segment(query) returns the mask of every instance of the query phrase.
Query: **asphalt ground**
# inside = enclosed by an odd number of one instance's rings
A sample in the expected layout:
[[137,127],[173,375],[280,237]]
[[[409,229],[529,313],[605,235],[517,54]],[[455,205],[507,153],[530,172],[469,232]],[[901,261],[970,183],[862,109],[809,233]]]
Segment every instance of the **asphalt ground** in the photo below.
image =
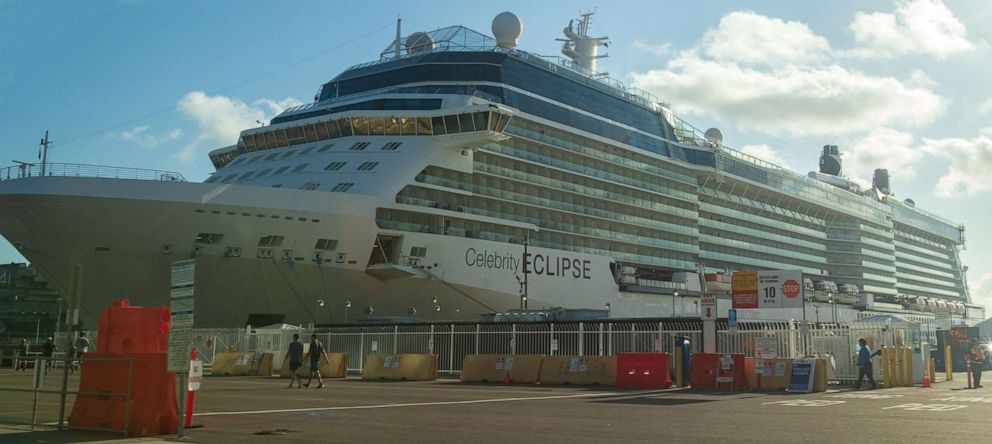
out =
[[[466,384],[451,379],[428,382],[385,382],[356,379],[328,380],[324,389],[288,389],[284,379],[261,377],[208,377],[197,397],[195,423],[203,427],[187,430],[182,442],[213,443],[437,443],[458,442],[514,444],[536,442],[559,443],[650,442],[704,443],[889,442],[989,442],[992,438],[992,389],[964,389],[965,374],[959,374],[955,381],[938,383],[934,388],[907,387],[860,391],[833,387],[827,393],[803,394],[739,392],[735,393],[698,393],[683,389],[653,390],[625,390],[608,387]],[[27,431],[2,424],[31,409],[31,398],[0,390],[0,443],[102,442],[119,436],[72,431]],[[0,369],[0,389],[30,384],[30,375]],[[46,422],[57,420],[57,397],[40,409]],[[113,442],[148,442],[175,441],[175,436],[141,440],[117,440]]]

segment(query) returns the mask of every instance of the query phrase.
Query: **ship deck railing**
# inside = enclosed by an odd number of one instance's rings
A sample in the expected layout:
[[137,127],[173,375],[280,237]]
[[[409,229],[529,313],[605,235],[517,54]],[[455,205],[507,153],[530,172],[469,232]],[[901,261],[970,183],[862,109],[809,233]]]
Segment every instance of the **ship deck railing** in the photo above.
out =
[[61,163],[31,164],[25,163],[0,169],[0,181],[4,181],[34,177],[84,177],[140,180],[153,181],[184,182],[188,181],[180,173],[161,170],[84,164]]

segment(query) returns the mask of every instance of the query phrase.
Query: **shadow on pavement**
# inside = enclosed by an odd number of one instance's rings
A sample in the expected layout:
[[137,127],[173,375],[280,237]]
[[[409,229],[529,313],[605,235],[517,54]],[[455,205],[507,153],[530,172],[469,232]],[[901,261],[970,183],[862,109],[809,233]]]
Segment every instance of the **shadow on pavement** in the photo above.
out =
[[60,431],[56,430],[36,431],[9,429],[0,428],[0,442],[7,444],[34,444],[41,443],[52,444],[75,443],[96,442],[122,439],[124,435],[105,432],[100,432],[76,430],[70,430]]

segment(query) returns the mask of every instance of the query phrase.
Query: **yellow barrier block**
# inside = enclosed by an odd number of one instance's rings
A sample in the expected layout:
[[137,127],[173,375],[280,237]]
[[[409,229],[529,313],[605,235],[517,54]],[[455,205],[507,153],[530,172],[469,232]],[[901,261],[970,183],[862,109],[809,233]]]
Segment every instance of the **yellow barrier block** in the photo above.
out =
[[260,376],[271,376],[273,373],[273,353],[264,353],[258,367],[257,374]]
[[423,381],[435,380],[437,376],[437,355],[421,354],[403,354],[395,355],[373,354],[367,356],[362,375],[362,379],[377,379]]
[[883,347],[882,350],[881,359],[883,387],[892,387],[892,383],[890,373],[890,366],[888,360],[890,353],[889,348]]
[[[318,367],[323,378],[343,378],[347,377],[348,353],[326,353],[327,359],[322,357]],[[280,378],[290,378],[291,372],[288,359],[284,359],[282,367],[279,372]],[[309,368],[309,361],[305,361],[301,367],[296,372],[297,376],[302,377],[309,377],[310,373]]]
[[675,349],[674,361],[675,385],[677,387],[684,387],[683,382],[683,361],[682,348],[680,347]]
[[826,359],[816,359],[812,389],[812,393],[825,392],[827,388],[827,363]]
[[616,356],[610,356],[602,357],[598,356],[546,356],[543,361],[539,381],[543,384],[605,385],[616,385]]
[[952,358],[952,350],[951,346],[945,346],[945,381],[953,381]]
[[211,369],[211,376],[244,376],[248,375],[254,360],[255,353],[251,352],[244,353],[240,352],[224,352],[216,354]]
[[511,383],[538,383],[544,355],[466,355],[464,359],[460,378],[461,382],[489,382],[502,383],[506,381],[508,374]]
[[[755,359],[755,370],[753,375],[748,375],[750,387],[754,388],[758,387],[758,374],[767,369],[768,373],[761,374],[760,390],[775,390],[788,388],[792,369],[792,359],[780,358],[772,358],[770,359]],[[817,366],[815,378],[819,378],[820,368]],[[759,360],[764,368],[758,368]]]

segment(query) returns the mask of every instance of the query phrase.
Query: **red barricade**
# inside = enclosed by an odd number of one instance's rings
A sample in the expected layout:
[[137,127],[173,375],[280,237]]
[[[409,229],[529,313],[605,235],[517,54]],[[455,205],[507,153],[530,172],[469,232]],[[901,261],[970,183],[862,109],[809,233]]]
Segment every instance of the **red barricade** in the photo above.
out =
[[[82,394],[78,395],[69,418],[70,427],[124,430],[126,414],[129,436],[148,436],[175,433],[178,428],[178,408],[175,373],[167,372],[168,335],[170,324],[170,312],[168,307],[131,307],[126,299],[116,300],[113,306],[102,310],[98,330],[98,353],[86,353],[81,367],[79,389]],[[128,374],[128,358],[133,359],[132,374]],[[127,392],[130,379],[130,397],[119,396]]]
[[717,377],[732,377],[732,383],[724,382],[719,384],[719,389],[746,390],[749,386],[745,370],[744,354],[730,354],[732,362],[731,368],[722,368],[721,361],[723,354],[709,353],[693,353],[691,357],[691,366],[692,370],[691,381],[691,388],[697,390],[718,390]]
[[617,387],[638,388],[669,388],[672,384],[670,369],[670,354],[666,353],[618,353],[617,358],[617,375],[616,383]]

